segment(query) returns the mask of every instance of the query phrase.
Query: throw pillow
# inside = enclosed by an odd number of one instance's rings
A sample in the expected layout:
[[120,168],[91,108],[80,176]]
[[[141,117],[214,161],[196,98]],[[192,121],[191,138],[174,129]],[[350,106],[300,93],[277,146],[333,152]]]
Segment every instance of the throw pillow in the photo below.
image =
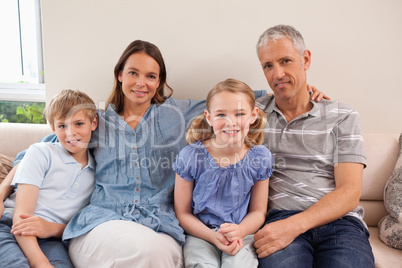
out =
[[385,186],[384,191],[384,202],[386,209],[389,214],[382,219],[379,223],[379,236],[382,241],[389,246],[399,249],[402,249],[402,133],[399,138],[399,152],[396,165],[394,170],[391,176],[388,180]]
[[12,168],[12,163],[14,159],[15,158],[6,155],[0,154],[0,184],[7,175]]

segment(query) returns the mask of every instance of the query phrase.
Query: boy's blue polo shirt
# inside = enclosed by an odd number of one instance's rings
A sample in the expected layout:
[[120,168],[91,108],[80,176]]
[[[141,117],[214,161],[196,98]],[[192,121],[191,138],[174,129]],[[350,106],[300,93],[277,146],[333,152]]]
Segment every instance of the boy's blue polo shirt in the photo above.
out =
[[[95,163],[92,156],[88,152],[88,165],[84,167],[74,159],[66,149],[59,143],[39,143],[31,145],[19,166],[12,182],[12,185],[17,187],[19,183],[34,185],[40,188],[36,207],[35,214],[50,222],[54,222],[62,224],[66,224],[74,214],[88,204],[91,194],[95,187]],[[10,213],[11,218],[14,210],[16,193],[15,191],[4,203],[5,207],[5,213]]]

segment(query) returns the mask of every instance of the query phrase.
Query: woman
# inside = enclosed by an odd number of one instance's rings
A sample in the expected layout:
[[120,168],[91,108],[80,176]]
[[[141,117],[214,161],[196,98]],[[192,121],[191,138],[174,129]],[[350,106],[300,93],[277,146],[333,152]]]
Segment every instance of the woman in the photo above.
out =
[[[178,153],[185,145],[185,130],[188,123],[205,110],[205,101],[180,100],[170,97],[173,91],[166,83],[166,69],[160,50],[151,43],[137,40],[131,43],[122,54],[114,69],[115,85],[108,102],[106,111],[98,113],[99,125],[93,136],[92,151],[96,161],[96,186],[91,198],[90,204],[73,217],[65,229],[63,240],[69,241],[69,253],[75,267],[181,267],[183,263],[181,246],[184,242],[184,234],[173,211],[173,193],[175,173],[171,167]],[[265,91],[255,92],[256,98],[264,95]],[[166,97],[164,91],[165,85],[169,92]],[[43,141],[51,141],[50,136]]]
[[[66,228],[63,239],[67,240],[72,239],[69,249],[70,256],[75,266],[80,267],[116,266],[133,267],[182,267],[182,251],[181,246],[184,242],[184,234],[175,216],[173,208],[173,192],[175,173],[171,167],[176,155],[185,145],[185,128],[188,121],[202,112],[205,107],[204,102],[187,101],[170,98],[172,91],[166,84],[166,69],[160,50],[153,44],[138,40],[131,43],[122,54],[114,69],[115,85],[105,112],[99,114],[99,128],[94,134],[95,147],[93,151],[96,162],[96,187],[93,193],[90,204],[74,217]],[[164,90],[165,84],[170,91],[166,98]]]

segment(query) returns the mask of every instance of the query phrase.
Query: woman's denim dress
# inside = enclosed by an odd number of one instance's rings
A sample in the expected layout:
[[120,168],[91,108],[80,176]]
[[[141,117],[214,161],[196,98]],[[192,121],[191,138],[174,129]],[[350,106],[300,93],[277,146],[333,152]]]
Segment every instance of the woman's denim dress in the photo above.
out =
[[161,105],[151,105],[134,131],[116,112],[111,104],[104,113],[99,113],[99,124],[97,129],[93,134],[93,152],[96,162],[96,186],[91,198],[89,205],[79,212],[71,219],[64,232],[63,240],[67,240],[86,233],[101,223],[112,220],[126,220],[133,221],[146,226],[158,232],[166,233],[174,238],[182,244],[184,243],[184,234],[174,213],[173,196],[175,173],[172,168],[172,164],[180,150],[185,146],[185,139],[187,123],[203,112],[205,108],[205,102],[169,98]]

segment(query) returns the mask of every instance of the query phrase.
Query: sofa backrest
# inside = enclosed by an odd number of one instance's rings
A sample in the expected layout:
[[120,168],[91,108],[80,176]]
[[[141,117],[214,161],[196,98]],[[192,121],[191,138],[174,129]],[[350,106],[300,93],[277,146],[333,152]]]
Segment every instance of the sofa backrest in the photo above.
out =
[[[383,197],[383,192],[385,184],[392,173],[395,166],[398,150],[398,142],[399,134],[386,134],[366,133],[364,136],[367,160],[367,166],[363,172],[363,188],[360,203],[365,209],[365,220],[368,226],[377,226],[379,220],[383,217],[388,214],[384,206]],[[52,132],[49,126],[44,124],[28,124],[6,123],[0,123],[0,154],[4,154],[10,156],[14,156],[21,151],[28,148],[31,144],[39,141],[44,137]]]
[[365,133],[363,136],[366,150],[367,166],[363,172],[363,184],[362,195],[360,199],[360,204],[365,208],[365,215],[364,219],[368,226],[377,226],[378,222],[386,215],[388,214],[384,206],[383,197],[384,187],[395,166],[398,150],[398,144],[399,134],[394,133],[388,134]]
[[29,148],[30,145],[41,140],[44,137],[52,132],[50,126],[46,124],[37,124],[15,123],[0,123],[0,154],[2,154],[10,156],[15,157],[17,153],[25,149]]

